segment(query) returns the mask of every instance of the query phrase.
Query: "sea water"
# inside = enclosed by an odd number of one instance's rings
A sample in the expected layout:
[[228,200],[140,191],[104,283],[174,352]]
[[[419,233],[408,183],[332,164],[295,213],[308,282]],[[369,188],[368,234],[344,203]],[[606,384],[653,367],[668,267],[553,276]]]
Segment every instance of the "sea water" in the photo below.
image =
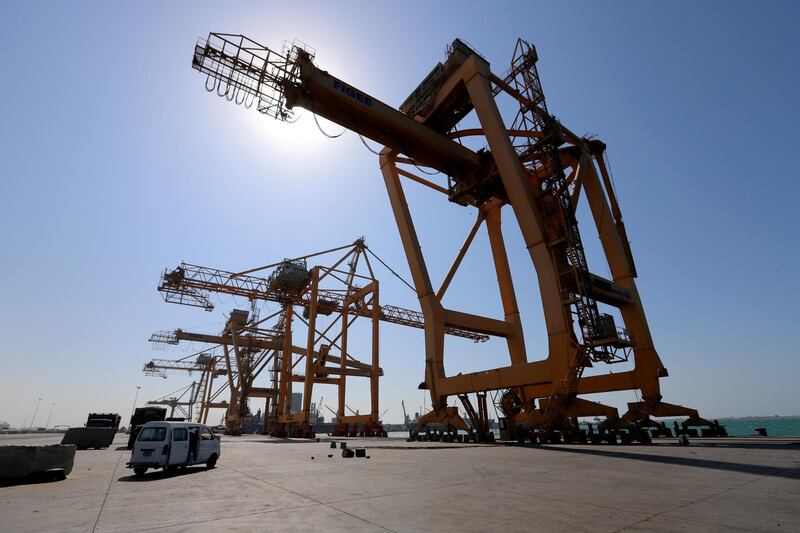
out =
[[724,426],[730,436],[747,436],[758,435],[754,428],[761,427],[766,429],[768,436],[800,436],[800,416],[796,417],[767,417],[719,419],[719,423]]

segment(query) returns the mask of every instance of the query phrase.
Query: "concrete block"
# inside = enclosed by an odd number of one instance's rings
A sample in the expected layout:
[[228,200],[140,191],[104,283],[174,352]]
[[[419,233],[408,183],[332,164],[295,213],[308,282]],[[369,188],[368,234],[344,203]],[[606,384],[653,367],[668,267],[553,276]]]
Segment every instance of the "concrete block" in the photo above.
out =
[[24,446],[8,445],[10,446],[0,446],[0,478],[18,478],[55,469],[63,469],[65,477],[72,471],[76,446],[70,445]]
[[110,446],[116,434],[115,428],[84,428],[71,428],[65,433],[61,443],[62,445],[73,444],[79,449],[96,448],[104,448]]

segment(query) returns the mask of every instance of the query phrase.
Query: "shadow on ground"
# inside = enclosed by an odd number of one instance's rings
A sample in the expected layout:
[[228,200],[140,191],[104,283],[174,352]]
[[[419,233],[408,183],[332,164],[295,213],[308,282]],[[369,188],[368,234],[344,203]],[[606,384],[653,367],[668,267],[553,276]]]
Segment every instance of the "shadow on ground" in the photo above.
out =
[[180,468],[176,470],[170,470],[166,471],[162,470],[157,470],[149,471],[142,476],[138,476],[134,474],[118,478],[118,481],[127,482],[148,482],[161,480],[176,477],[200,473],[207,471],[208,469],[203,466]]
[[[651,462],[674,465],[721,470],[767,476],[781,477],[800,480],[800,467],[790,468],[728,462],[686,457],[680,457],[630,452],[572,447],[539,446],[538,449],[556,452],[581,454],[623,459]],[[734,444],[727,447],[738,447]],[[742,448],[748,448],[744,444]],[[787,449],[797,449],[787,447]]]
[[45,472],[40,473],[24,477],[0,479],[0,487],[6,487],[20,485],[25,485],[49,483],[60,481],[67,477],[61,474]]

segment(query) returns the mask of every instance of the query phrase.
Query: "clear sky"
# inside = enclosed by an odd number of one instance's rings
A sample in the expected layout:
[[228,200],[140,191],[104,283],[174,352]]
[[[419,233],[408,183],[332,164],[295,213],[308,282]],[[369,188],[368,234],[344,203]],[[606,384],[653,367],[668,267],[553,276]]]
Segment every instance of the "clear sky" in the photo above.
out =
[[[538,46],[540,72],[550,110],[578,134],[593,133],[605,140],[640,277],[639,285],[656,345],[671,377],[662,382],[665,400],[699,408],[706,417],[800,413],[798,345],[798,172],[790,160],[796,152],[799,10],[796,2],[715,2],[662,4],[635,2],[252,2],[5,2],[0,3],[2,61],[0,112],[0,417],[15,426],[29,420],[40,397],[39,426],[55,402],[51,424],[81,424],[89,411],[116,411],[129,416],[138,384],[140,404],[188,384],[190,378],[175,373],[165,380],[142,375],[142,363],[155,356],[179,358],[194,347],[154,353],[147,339],[154,330],[177,328],[216,331],[235,302],[224,300],[213,313],[163,303],[155,289],[161,270],[183,261],[237,270],[349,242],[363,234],[374,251],[405,275],[407,268],[375,158],[352,133],[335,140],[323,137],[308,114],[295,124],[282,124],[209,95],[189,62],[195,40],[211,31],[242,33],[278,49],[284,40],[300,39],[317,49],[317,64],[386,102],[397,106],[430,70],[454,36],[468,40],[501,73],[506,70],[517,36]],[[421,332],[383,326],[381,402],[388,422],[401,422],[401,398],[412,411],[420,409],[423,361]],[[441,199],[409,184],[409,201],[417,217],[424,249],[443,253],[429,264],[437,276],[443,274],[472,222],[473,211],[441,205]],[[469,311],[500,311],[484,236],[451,289],[447,305]],[[517,282],[531,359],[538,359],[546,346],[536,285],[530,280]],[[505,364],[491,346],[471,347],[446,362],[449,373]],[[384,272],[383,302],[416,308],[415,295]],[[524,273],[527,259],[517,231],[505,224],[515,272]],[[366,387],[356,390],[350,405],[367,410]],[[619,407],[635,399],[631,391],[606,399]],[[588,224],[583,237],[597,238]]]

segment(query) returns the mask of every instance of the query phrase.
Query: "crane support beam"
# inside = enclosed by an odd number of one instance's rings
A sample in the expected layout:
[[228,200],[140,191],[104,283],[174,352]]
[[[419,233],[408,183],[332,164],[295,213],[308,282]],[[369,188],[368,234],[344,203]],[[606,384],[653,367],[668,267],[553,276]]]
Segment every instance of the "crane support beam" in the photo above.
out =
[[278,393],[277,389],[271,388],[255,387],[251,387],[248,395],[249,397],[268,398],[276,398]]
[[434,168],[446,174],[471,174],[477,172],[480,162],[477,154],[446,136],[434,131],[388,105],[318,68],[308,59],[301,56],[298,61],[302,86],[286,86],[286,105],[289,109],[299,106],[397,151],[406,154],[420,164]]
[[504,321],[490,318],[447,309],[445,309],[445,326],[452,327],[473,332],[502,337],[507,337],[512,331],[511,325]]

